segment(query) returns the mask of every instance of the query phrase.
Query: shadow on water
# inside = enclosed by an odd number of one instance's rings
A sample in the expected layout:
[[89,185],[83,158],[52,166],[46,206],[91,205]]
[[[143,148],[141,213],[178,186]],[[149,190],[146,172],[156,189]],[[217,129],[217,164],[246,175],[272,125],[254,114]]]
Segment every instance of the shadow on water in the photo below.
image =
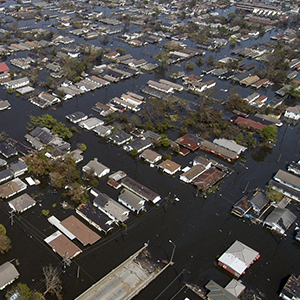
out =
[[251,155],[252,159],[257,162],[263,162],[266,158],[268,156],[272,154],[272,148],[266,147],[260,147],[256,149],[255,149]]

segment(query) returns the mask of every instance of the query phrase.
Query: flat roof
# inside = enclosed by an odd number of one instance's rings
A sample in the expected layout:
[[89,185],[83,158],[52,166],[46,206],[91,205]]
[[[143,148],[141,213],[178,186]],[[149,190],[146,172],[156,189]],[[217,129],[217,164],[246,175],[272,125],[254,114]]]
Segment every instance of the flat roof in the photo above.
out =
[[151,260],[148,251],[146,250],[147,244],[135,253],[92,286],[76,298],[75,300],[127,300],[131,299],[135,296],[160,274],[170,265],[168,263],[164,268]]

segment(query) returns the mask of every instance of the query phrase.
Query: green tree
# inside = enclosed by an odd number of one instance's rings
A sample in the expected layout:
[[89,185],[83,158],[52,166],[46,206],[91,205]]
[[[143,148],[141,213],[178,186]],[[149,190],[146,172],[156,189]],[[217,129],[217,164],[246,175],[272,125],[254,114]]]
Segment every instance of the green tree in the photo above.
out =
[[0,235],[6,235],[6,229],[4,225],[2,224],[0,224]]
[[169,57],[167,52],[163,50],[162,50],[154,57],[157,61],[158,59],[158,64],[163,70],[168,64]]
[[261,138],[262,138],[262,142],[266,145],[274,144],[277,140],[277,128],[271,125],[270,126],[266,126],[262,129],[261,129],[259,133]]
[[18,283],[18,284],[14,286],[10,289],[8,291],[6,294],[6,299],[11,299],[11,297],[17,294],[19,295],[17,299],[20,300],[45,300],[44,296],[39,292],[33,290],[32,292],[29,287],[25,284],[21,283]]

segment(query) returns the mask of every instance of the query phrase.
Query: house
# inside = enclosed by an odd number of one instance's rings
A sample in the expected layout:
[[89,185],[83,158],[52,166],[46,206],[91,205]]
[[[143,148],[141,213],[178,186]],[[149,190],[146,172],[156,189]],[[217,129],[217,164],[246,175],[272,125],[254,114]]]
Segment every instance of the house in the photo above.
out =
[[26,193],[8,202],[8,204],[11,208],[14,211],[20,213],[25,212],[23,211],[27,210],[32,207],[36,204],[36,201],[30,196]]
[[5,158],[9,158],[18,154],[17,150],[15,149],[5,141],[4,141],[0,143],[0,152]]
[[105,122],[95,117],[91,117],[91,118],[84,120],[79,123],[79,126],[83,128],[88,130],[92,130],[93,129],[99,125],[103,125],[104,123]]
[[207,297],[208,300],[238,300],[238,298],[225,289],[223,288],[212,280],[210,280],[205,286],[205,288],[209,290]]
[[161,168],[163,172],[165,172],[170,175],[174,175],[177,171],[180,171],[181,167],[182,166],[169,159],[167,159],[159,164],[158,167],[160,170]]
[[114,127],[111,125],[106,126],[102,125],[99,125],[92,130],[98,135],[102,137],[105,137],[113,133],[112,132],[112,131]]
[[110,136],[109,139],[110,140],[114,143],[118,145],[119,146],[126,143],[127,142],[129,142],[133,137],[129,134],[124,131],[120,131]]
[[191,183],[194,179],[203,173],[206,169],[203,165],[202,165],[199,164],[194,166],[187,171],[180,175],[179,179],[187,183]]
[[0,290],[3,290],[6,286],[10,284],[19,277],[20,274],[19,273],[15,267],[11,262],[6,262],[0,266]]
[[5,87],[8,89],[10,88],[14,89],[22,87],[28,85],[30,82],[28,78],[29,77],[25,77],[21,78],[12,80],[9,81],[4,83]]
[[300,105],[296,105],[295,107],[289,107],[285,110],[284,114],[284,118],[285,116],[286,118],[298,121],[300,118]]
[[239,116],[235,119],[234,123],[238,125],[239,126],[244,126],[249,129],[257,131],[259,131],[265,127],[266,125],[261,124],[261,123]]
[[98,208],[98,209],[104,213],[118,225],[124,223],[129,217],[129,215],[130,211],[114,200],[107,195],[96,190],[97,189],[92,189],[91,193],[97,197],[93,200],[93,205]]
[[5,199],[10,197],[26,189],[27,187],[27,186],[23,181],[18,178],[16,178],[14,179],[1,185],[0,186],[0,197]]
[[126,207],[127,207],[131,210],[136,213],[140,213],[143,210],[145,210],[145,205],[144,207],[145,202],[146,201],[136,194],[126,189],[123,189],[118,197],[118,201]]
[[63,228],[72,234],[79,241],[84,245],[82,246],[91,245],[92,245],[98,241],[101,237],[88,227],[80,221],[79,221],[75,216],[71,215],[65,219],[61,221],[57,220],[59,222],[60,228]]
[[216,164],[216,161],[211,160],[213,159],[208,159],[203,156],[199,155],[200,156],[196,156],[193,161],[193,166],[198,165],[198,164],[202,165],[207,169],[209,169],[211,166]]
[[224,172],[220,170],[215,167],[212,167],[206,170],[195,178],[193,179],[192,183],[196,186],[205,191],[207,190],[218,182],[223,178],[224,178],[225,174]]
[[146,161],[151,164],[155,164],[156,163],[162,159],[162,155],[161,155],[154,151],[149,149],[145,149],[139,156],[139,158],[141,158],[145,160]]
[[202,139],[195,135],[191,134],[188,133],[181,137],[176,140],[176,144],[177,142],[179,145],[184,147],[192,151],[193,151],[197,150],[200,146]]
[[278,170],[274,177],[274,180],[282,184],[283,185],[288,187],[299,192],[300,192],[300,179],[299,177],[288,172],[282,170]]
[[286,283],[280,293],[279,297],[280,297],[285,300],[299,300],[300,298],[300,276],[295,274],[292,274],[288,279]]
[[220,139],[215,139],[214,138],[213,143],[236,153],[239,155],[243,152],[247,150],[247,147],[242,146],[238,144],[233,140],[223,139],[225,138],[218,138]]
[[10,109],[11,107],[11,106],[8,100],[0,100],[0,111],[7,109]]
[[0,62],[0,74],[2,74],[8,72],[10,69],[5,62]]
[[221,158],[225,159],[230,162],[234,161],[234,160],[238,159],[239,155],[235,152],[234,152],[216,144],[211,142],[207,140],[205,140],[201,142],[200,147],[201,150],[207,151],[221,157]]
[[146,149],[151,147],[153,144],[151,140],[148,140],[136,139],[123,146],[123,149],[128,152],[129,152],[135,149],[137,150],[137,153],[140,153]]
[[52,248],[52,250],[58,254],[63,258],[67,258],[71,259],[75,257],[80,254],[83,251],[78,247],[63,234],[59,231],[57,231],[53,233],[53,234],[43,240]]
[[284,234],[295,221],[298,218],[289,210],[284,208],[276,207],[266,218],[263,223],[263,225],[280,234]]
[[126,188],[136,194],[140,197],[147,201],[149,201],[155,204],[161,200],[161,197],[156,193],[151,190],[145,186],[134,180],[128,176],[125,176],[121,181],[122,186]]
[[260,256],[258,252],[237,240],[218,258],[218,265],[233,275],[238,278],[245,273],[246,269],[250,267]]
[[243,217],[251,210],[252,206],[252,205],[248,200],[248,195],[246,195],[244,196],[234,204],[231,210],[231,214],[232,213],[239,217]]
[[269,202],[269,200],[263,192],[259,191],[256,191],[253,196],[249,200],[250,203],[255,214],[258,215],[259,215]]
[[17,177],[25,173],[28,169],[28,165],[24,162],[20,160],[19,160],[15,162],[10,164],[9,168],[15,177]]
[[92,174],[94,176],[98,176],[96,177],[100,178],[106,175],[110,172],[110,169],[99,162],[97,158],[92,159],[87,165],[83,166],[82,171]]
[[104,213],[97,209],[93,204],[89,202],[84,202],[86,203],[81,203],[76,209],[76,213],[79,215],[89,223],[100,231],[106,234],[114,228],[111,225],[113,221]]
[[245,289],[247,287],[241,283],[242,282],[235,280],[237,279],[233,279],[225,286],[225,290],[229,292],[236,297],[239,297]]
[[168,85],[164,84],[151,80],[150,79],[147,83],[149,87],[150,87],[157,90],[161,91],[161,92],[169,94],[169,93],[173,93],[174,88]]
[[67,119],[71,122],[75,124],[82,121],[86,120],[89,117],[82,112],[78,111],[71,114],[67,115],[66,114],[66,119]]
[[261,79],[256,75],[254,75],[249,77],[248,77],[240,81],[241,86],[242,85],[245,85],[246,87],[251,85]]
[[1,183],[8,180],[13,178],[13,174],[11,170],[7,169],[0,171],[0,183]]

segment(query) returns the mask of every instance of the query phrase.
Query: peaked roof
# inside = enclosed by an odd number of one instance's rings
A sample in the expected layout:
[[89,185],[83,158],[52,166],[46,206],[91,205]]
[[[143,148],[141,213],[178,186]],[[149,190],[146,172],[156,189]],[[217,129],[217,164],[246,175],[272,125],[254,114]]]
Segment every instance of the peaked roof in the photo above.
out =
[[10,69],[6,64],[5,62],[0,62],[0,73],[9,71]]
[[237,300],[238,298],[233,295],[229,292],[227,291],[219,285],[212,280],[211,280],[206,284],[205,288],[206,288],[211,291],[207,294],[208,298],[208,299],[217,300]]
[[235,241],[230,247],[218,260],[222,263],[226,265],[233,270],[239,274],[242,274],[252,263],[259,255],[259,253],[239,241]]

